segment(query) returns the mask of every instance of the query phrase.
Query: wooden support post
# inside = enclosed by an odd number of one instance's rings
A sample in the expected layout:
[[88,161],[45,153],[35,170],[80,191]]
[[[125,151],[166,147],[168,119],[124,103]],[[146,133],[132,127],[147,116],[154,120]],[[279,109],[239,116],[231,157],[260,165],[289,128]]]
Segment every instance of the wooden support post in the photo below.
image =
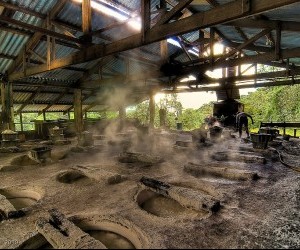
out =
[[24,132],[23,117],[23,115],[21,111],[19,115],[20,117],[20,122],[21,132]]
[[121,131],[123,130],[126,117],[126,109],[122,106],[120,106],[119,109],[119,120],[120,124],[119,129]]
[[[238,67],[238,76],[241,76],[242,74],[241,66],[243,65],[239,64]],[[238,58],[242,58],[242,54],[240,51],[238,56],[240,57]]]
[[70,111],[67,112],[68,118],[70,120],[71,120],[71,116]]
[[151,90],[150,97],[150,104],[149,102],[150,108],[149,106],[150,114],[150,127],[153,128],[154,128],[155,114],[155,93],[152,91]]
[[[227,77],[227,68],[223,67],[222,70],[222,76],[223,78]],[[223,54],[222,52],[223,56],[226,52],[226,49],[224,45],[223,48]]]
[[[47,67],[50,71],[51,67],[51,60],[52,62],[51,57],[52,53],[51,48],[52,50],[51,41],[51,36],[48,35],[47,38]],[[51,29],[51,25],[49,15],[47,18],[47,29],[51,30],[49,29]]]
[[212,27],[210,30],[210,62],[211,66],[213,65],[214,61],[214,52],[215,36],[215,31]]
[[161,52],[161,61],[162,63],[166,63],[168,59],[168,44],[167,40],[164,40],[160,42]]
[[152,2],[149,0],[142,0],[141,3],[141,7],[142,25],[142,41],[143,43],[146,39],[146,35],[148,30],[149,31],[150,30],[151,18],[150,10],[151,6],[150,2]]
[[13,85],[12,83],[8,83],[8,89],[9,87],[8,91],[9,107],[9,126],[10,130],[15,131],[14,115],[14,111],[13,96]]
[[53,36],[52,38],[52,42],[51,51],[51,60],[56,60],[56,40]]
[[[258,65],[259,64],[255,63],[255,76],[257,76],[258,72]],[[254,85],[256,86],[257,82],[257,77],[255,77]]]
[[5,85],[2,81],[1,86],[1,104],[2,108],[1,113],[1,122],[0,120],[1,126],[1,131],[6,129],[5,126]]
[[281,55],[281,41],[282,31],[282,27],[280,22],[279,21],[277,26],[276,33],[276,42],[275,46],[276,60],[278,61],[280,60],[282,56]]
[[92,26],[92,13],[91,4],[91,0],[83,0],[82,3],[82,27],[83,31],[85,34],[89,34],[91,32]]
[[46,112],[47,111],[43,110],[43,120],[46,121]]
[[2,130],[4,130],[9,129],[14,131],[15,129],[14,118],[13,99],[13,91],[12,84],[10,83],[1,83],[1,95],[2,113],[1,120],[2,126]]
[[167,113],[165,109],[161,109],[159,110],[160,122],[160,127],[162,128],[166,128],[167,122],[166,123],[167,119]]
[[[168,44],[167,40],[162,40],[160,43],[161,56],[161,60],[162,64],[166,63],[168,59],[169,55],[168,54]],[[166,1],[164,0],[160,0],[160,7],[162,11],[162,13],[166,13],[167,12],[166,5]]]
[[91,43],[92,41],[92,37],[90,34],[92,30],[92,15],[91,0],[83,0],[82,3],[82,30],[84,34],[83,39],[87,44]]
[[26,70],[27,64],[27,50],[25,45],[25,48],[22,54],[23,54],[22,59],[23,62],[22,67],[23,72],[27,71]]
[[81,135],[83,131],[83,117],[82,100],[82,90],[78,89],[75,89],[74,92],[74,112],[75,124],[76,130],[78,137],[81,137]]
[[[202,58],[203,57],[204,49],[205,48],[203,43],[202,42],[199,46],[199,58]],[[204,33],[202,30],[199,30],[199,40],[204,39],[205,38]]]
[[123,121],[126,119],[126,109],[122,106],[120,107],[119,108],[119,119]]

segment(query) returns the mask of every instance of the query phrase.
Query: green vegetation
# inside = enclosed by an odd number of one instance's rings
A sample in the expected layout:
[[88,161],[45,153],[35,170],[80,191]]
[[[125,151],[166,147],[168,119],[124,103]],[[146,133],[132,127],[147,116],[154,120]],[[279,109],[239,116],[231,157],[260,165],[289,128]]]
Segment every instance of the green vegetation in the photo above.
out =
[[[241,101],[245,106],[245,112],[252,114],[255,124],[250,128],[254,130],[259,128],[261,121],[268,122],[300,122],[300,85],[293,85],[289,86],[284,86],[265,88],[261,88],[247,96],[242,97]],[[289,129],[291,130],[287,130],[287,134],[293,135],[293,130]]]
[[[178,100],[176,93],[171,95],[167,95],[156,104],[155,127],[159,127],[159,110],[164,108],[167,112],[167,127],[172,129],[176,129],[177,123],[178,122],[183,124],[183,130],[192,130],[200,127],[200,125],[204,123],[204,119],[208,116],[213,113],[213,103],[206,104],[197,110],[193,109],[183,109],[181,104]],[[127,113],[128,118],[136,119],[142,124],[147,125],[149,122],[149,100],[144,102],[136,106],[131,108]]]

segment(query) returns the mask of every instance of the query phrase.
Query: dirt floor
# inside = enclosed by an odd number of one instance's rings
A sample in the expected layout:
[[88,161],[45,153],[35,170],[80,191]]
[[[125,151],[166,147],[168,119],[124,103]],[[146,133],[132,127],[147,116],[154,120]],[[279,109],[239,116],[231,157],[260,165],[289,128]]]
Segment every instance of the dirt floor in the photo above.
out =
[[[48,210],[57,209],[78,227],[100,241],[108,248],[130,249],[135,248],[179,248],[183,249],[200,248],[300,248],[300,173],[285,166],[281,163],[275,149],[282,153],[283,158],[289,165],[300,166],[300,139],[285,141],[278,138],[265,150],[253,149],[252,143],[236,138],[225,138],[215,141],[208,140],[204,143],[195,144],[187,133],[160,130],[137,136],[136,131],[126,131],[113,137],[98,137],[94,147],[76,148],[76,141],[64,146],[53,146],[52,159],[40,165],[26,159],[27,151],[16,153],[0,153],[0,194],[4,200],[0,204],[0,213],[5,214],[4,204],[8,200],[16,209],[25,212],[20,218],[2,218],[0,225],[0,248],[17,248],[48,249],[52,247],[37,230],[37,220],[49,217]],[[142,181],[142,177],[157,181],[153,187]],[[27,149],[37,146],[38,142],[27,143]]]

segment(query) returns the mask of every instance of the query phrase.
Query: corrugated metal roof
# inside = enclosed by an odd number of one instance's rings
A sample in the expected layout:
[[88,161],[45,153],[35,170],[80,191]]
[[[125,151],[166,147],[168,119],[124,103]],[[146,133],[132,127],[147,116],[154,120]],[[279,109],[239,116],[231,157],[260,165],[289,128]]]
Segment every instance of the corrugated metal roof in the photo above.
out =
[[31,96],[33,94],[29,93],[22,93],[18,92],[20,93],[14,93],[14,97],[13,95],[14,101],[16,103],[23,103],[27,101]]
[[[33,101],[36,103],[43,103],[43,105],[30,105],[26,107],[25,112],[36,109],[35,111],[40,111],[45,107],[45,103],[50,103],[57,99],[65,90],[64,86],[66,87],[70,86],[83,76],[83,72],[64,69],[59,69],[50,72],[42,73],[34,77],[27,78],[22,80],[26,83],[31,84],[47,84],[52,85],[43,87],[41,93],[37,94]],[[124,58],[134,57],[130,61],[129,69],[130,73],[141,73],[146,70],[152,65],[146,62],[151,61],[159,67],[160,57],[160,43],[156,43],[133,50],[121,53],[122,57],[118,58],[113,57],[103,66],[103,78],[126,74],[126,63]],[[23,49],[29,38],[30,37],[4,31],[0,31],[0,53],[8,56],[17,57]],[[56,19],[76,27],[80,29],[82,20],[81,9],[80,4],[68,0],[65,5],[61,10]],[[262,14],[271,20],[291,21],[300,22],[300,5],[298,3],[274,10]],[[59,0],[6,0],[4,1],[27,8],[46,15]],[[109,43],[110,41],[117,40],[130,36],[136,32],[130,28],[126,29],[118,27],[104,32],[102,38],[94,38],[93,43]],[[97,30],[106,27],[115,22],[114,18],[107,16],[99,11],[93,10],[92,26],[93,30]],[[15,94],[14,99],[16,103],[26,102],[30,97],[38,88],[24,85],[16,85],[14,88]],[[295,48],[299,47],[300,41],[300,34],[295,32],[282,31],[282,48]],[[125,12],[132,14],[140,12],[140,0],[127,1],[127,0],[111,1]],[[237,30],[233,27],[218,24],[217,28],[227,37],[233,41],[242,43],[244,40]],[[38,17],[33,16],[17,11],[10,17],[32,25],[41,26],[42,20]],[[76,49],[57,44],[56,58],[63,58],[77,51]],[[53,106],[52,110],[59,111],[64,107],[69,107],[73,102],[73,98],[72,94],[67,94],[57,102],[64,105]],[[195,11],[205,11],[213,7],[206,1],[193,1],[190,6]],[[186,62],[189,60],[183,50],[173,45],[169,44],[169,56],[178,51],[182,52],[175,60]],[[13,60],[5,58],[0,58],[0,73],[4,74],[12,66]],[[46,41],[41,41],[34,49],[35,53],[46,59]],[[199,37],[199,32],[195,31],[183,35],[184,39],[190,42],[196,41]],[[242,28],[243,32],[250,38],[259,33],[262,29],[250,28]],[[72,66],[78,69],[90,69],[96,64],[97,60]],[[267,47],[266,42],[266,37],[261,37],[254,45]],[[157,11],[157,7],[160,3],[160,0],[151,1],[151,12]],[[92,96],[84,102],[88,105],[92,104],[98,99]],[[100,79],[97,69],[95,73],[90,75],[90,79]],[[216,0],[217,3],[222,4],[233,2],[233,0]],[[73,31],[72,33],[78,38],[82,36],[82,31]],[[294,58],[289,61],[299,64],[300,58]],[[33,54],[30,59],[40,60],[39,56]],[[173,5],[175,5],[180,1],[174,0],[168,0]],[[104,91],[104,88],[112,88],[112,86],[102,86],[101,90]],[[143,63],[137,58],[144,58],[146,63]],[[249,51],[247,55],[251,55],[255,53]],[[273,37],[275,37],[275,31],[273,31]],[[7,26],[15,27],[12,24]],[[57,28],[56,32],[61,32]],[[157,14],[152,15],[154,18]]]

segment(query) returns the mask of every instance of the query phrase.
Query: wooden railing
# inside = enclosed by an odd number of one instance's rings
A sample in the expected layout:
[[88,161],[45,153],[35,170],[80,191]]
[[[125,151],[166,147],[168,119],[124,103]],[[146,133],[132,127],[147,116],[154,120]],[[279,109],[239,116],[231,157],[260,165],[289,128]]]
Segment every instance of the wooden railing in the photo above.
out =
[[283,133],[285,136],[286,132],[286,128],[290,128],[294,129],[294,137],[297,137],[297,130],[299,130],[300,128],[300,122],[261,122],[260,127],[274,127],[283,128]]

